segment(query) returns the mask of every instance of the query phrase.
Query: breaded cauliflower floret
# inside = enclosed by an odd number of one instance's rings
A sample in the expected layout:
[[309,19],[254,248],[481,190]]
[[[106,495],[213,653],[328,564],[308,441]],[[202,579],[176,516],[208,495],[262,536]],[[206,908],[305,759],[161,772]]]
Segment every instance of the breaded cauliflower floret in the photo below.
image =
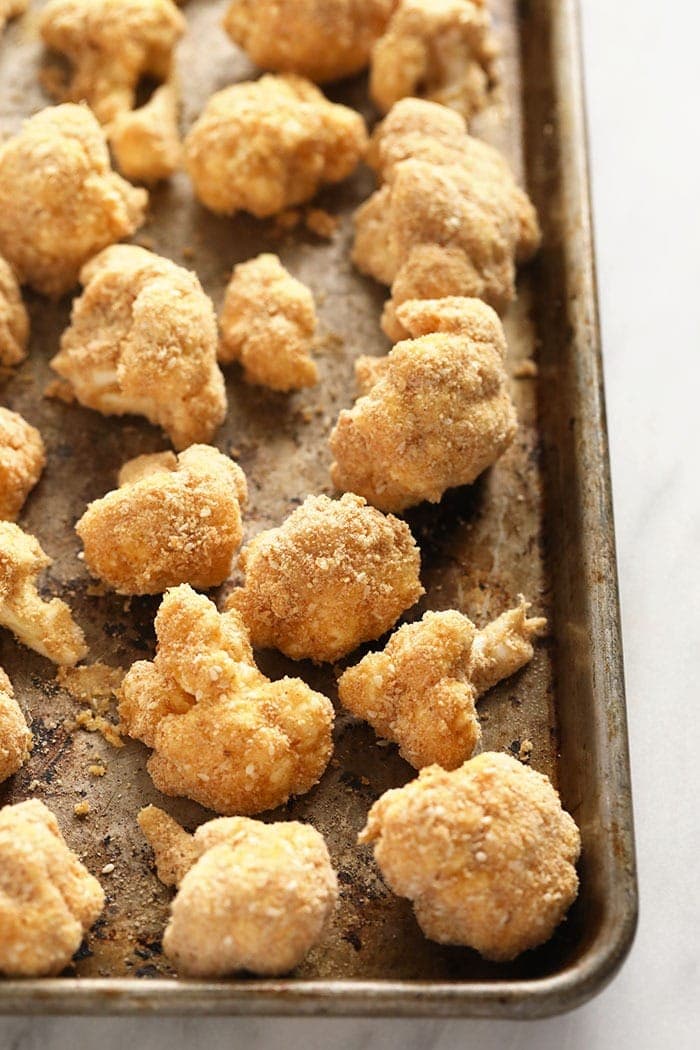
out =
[[367,66],[373,44],[384,30],[397,0],[232,0],[222,24],[232,40],[248,53],[253,62],[264,69],[299,74],[319,83],[338,79],[358,73]]
[[0,783],[18,771],[28,758],[33,742],[32,735],[28,727],[23,713],[14,695],[13,687],[6,673],[0,667]]
[[214,212],[226,215],[244,209],[259,218],[268,217],[312,198],[323,184],[340,182],[353,172],[362,156],[367,140],[365,125],[360,114],[344,106],[330,103],[312,83],[294,75],[267,75],[256,81],[236,84],[214,94],[185,140],[185,163],[199,200]]
[[87,107],[68,104],[45,109],[25,122],[21,131],[0,146],[0,252],[13,267],[19,280],[52,297],[58,297],[72,288],[84,263],[103,248],[133,233],[142,224],[148,197],[145,190],[133,187],[112,171],[104,133]]
[[4,258],[0,255],[0,367],[11,367],[23,361],[27,355],[27,344],[29,333],[29,318],[23,302],[19,285],[11,268]]
[[374,47],[371,63],[370,94],[380,110],[385,113],[402,98],[418,96],[455,109],[467,120],[487,104],[490,85],[495,76],[494,63],[497,51],[492,32],[490,16],[483,0],[401,0],[384,34]]
[[289,274],[275,254],[265,254],[236,266],[227,289],[220,321],[221,334],[219,357],[220,362],[240,361],[247,381],[285,392],[315,385],[318,381],[318,368],[309,353],[317,322],[313,296],[308,288]]
[[357,496],[348,494],[336,501],[324,496],[311,496],[278,527],[258,534],[241,552],[240,563],[246,574],[244,588],[233,591],[227,605],[240,611],[256,648],[277,648],[291,658],[329,663],[342,658],[363,642],[375,639],[392,627],[402,613],[419,599],[423,591],[419,578],[420,555],[407,524],[391,516],[385,516]]
[[539,246],[539,228],[535,211],[525,192],[517,186],[505,158],[491,146],[468,135],[462,116],[443,106],[418,99],[402,99],[373,133],[367,159],[384,184],[357,211],[353,259],[359,269],[392,288],[392,298],[386,306],[382,324],[387,335],[394,341],[405,337],[405,330],[395,316],[395,308],[406,300],[437,298],[451,295],[479,297],[500,310],[515,297],[515,263],[527,260]]
[[158,255],[134,245],[119,245],[103,251],[84,266],[79,276],[85,291],[73,304],[70,327],[63,333],[60,352],[51,360],[51,367],[72,385],[77,401],[106,415],[132,413],[142,415],[165,430],[177,449],[210,441],[226,414],[226,397],[223,378],[216,361],[218,335],[213,307],[195,274]]
[[180,166],[182,151],[178,126],[178,113],[179,105],[177,89],[171,81],[158,88],[147,103],[137,109],[120,114],[109,126],[109,141],[119,169],[130,180],[150,184],[170,177]]
[[19,414],[4,407],[0,407],[0,519],[14,521],[20,513],[29,493],[38,481],[46,462],[44,445],[39,431],[31,425]]
[[438,942],[473,947],[486,958],[504,962],[548,940],[577,895],[578,883],[575,867],[580,851],[580,835],[572,818],[562,809],[558,795],[547,778],[505,754],[486,752],[449,773],[438,766],[427,767],[408,786],[386,792],[373,806],[359,841],[374,843],[375,858],[390,889],[412,901],[417,921],[427,938]]
[[29,0],[0,0],[0,34],[2,33],[8,21],[24,13],[27,9],[29,5]]
[[23,977],[57,975],[69,964],[87,932],[100,915],[104,904],[104,893],[99,883],[87,870],[66,844],[54,815],[40,800],[32,799],[18,804],[4,807],[0,812],[0,972],[8,976]]
[[446,769],[454,769],[472,756],[481,736],[476,704],[478,697],[502,679],[513,674],[531,660],[534,653],[532,639],[546,628],[546,619],[527,617],[527,605],[522,599],[519,606],[503,614],[481,631],[466,616],[455,610],[426,613],[419,622],[402,626],[391,638],[383,651],[369,654],[343,674],[338,682],[339,697],[344,707],[371,724],[379,736],[398,743],[401,756],[417,769],[436,763]]
[[122,683],[119,711],[124,730],[155,750],[147,765],[155,786],[166,794],[188,797],[222,814],[252,814],[284,804],[290,796],[308,792],[320,778],[331,756],[333,708],[329,700],[297,679],[268,680],[256,667],[245,626],[235,610],[220,615],[213,603],[184,584],[165,593],[155,623],[158,647],[154,661],[134,664]]
[[331,468],[332,481],[340,490],[356,492],[384,511],[399,511],[425,500],[437,503],[449,488],[471,483],[506,451],[516,433],[516,414],[508,390],[504,361],[506,346],[504,331],[496,313],[480,300],[449,297],[444,299],[407,302],[398,311],[399,320],[414,338],[398,343],[386,358],[358,361],[359,378],[366,391],[351,410],[342,410],[329,441],[335,460]]
[[323,837],[310,826],[296,822],[266,824],[243,817],[221,818],[203,824],[191,837],[165,813],[150,805],[139,813],[138,821],[155,853],[159,877],[179,886],[163,941],[164,951],[183,975],[198,977],[222,976],[239,971],[270,975],[287,973],[303,961],[310,949],[318,942],[337,902],[337,881]]
[[171,0],[49,0],[42,12],[39,25],[41,36],[48,47],[65,55],[72,64],[72,77],[58,99],[63,102],[87,102],[101,124],[107,124],[117,116],[134,108],[139,80],[145,76],[166,81],[171,74],[174,47],[186,29],[185,19]]
[[74,621],[69,606],[57,597],[45,602],[37,592],[37,578],[40,572],[51,564],[51,560],[44,552],[36,539],[11,522],[0,521],[0,626],[7,628],[25,645],[57,664],[72,666],[85,657],[88,651],[82,631]]
[[230,572],[233,558],[242,541],[241,509],[247,498],[246,480],[242,470],[229,458],[210,446],[193,445],[177,457],[170,452],[141,456],[124,465],[119,477],[119,488],[90,504],[75,528],[84,545],[85,561],[90,572],[121,594],[157,594],[184,581],[201,590],[222,584]]

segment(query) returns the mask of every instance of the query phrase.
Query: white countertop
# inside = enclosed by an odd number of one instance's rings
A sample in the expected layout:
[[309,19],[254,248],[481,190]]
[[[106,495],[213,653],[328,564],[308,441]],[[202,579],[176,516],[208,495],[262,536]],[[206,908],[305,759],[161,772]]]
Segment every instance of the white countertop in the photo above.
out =
[[698,176],[699,142],[689,144],[689,127],[698,127],[700,9],[688,0],[663,5],[650,0],[582,0],[599,277],[623,615],[642,910],[638,934],[629,959],[612,985],[591,1003],[566,1017],[531,1023],[381,1021],[1,1019],[0,1050],[122,1050],[179,1050],[197,1043],[208,1050],[327,1047],[338,1050],[363,1047],[444,1050],[465,1046],[581,1050],[689,1050],[700,1045],[699,890],[700,833],[696,810],[700,779],[698,661],[700,650],[700,480],[692,453],[700,447],[700,296]]

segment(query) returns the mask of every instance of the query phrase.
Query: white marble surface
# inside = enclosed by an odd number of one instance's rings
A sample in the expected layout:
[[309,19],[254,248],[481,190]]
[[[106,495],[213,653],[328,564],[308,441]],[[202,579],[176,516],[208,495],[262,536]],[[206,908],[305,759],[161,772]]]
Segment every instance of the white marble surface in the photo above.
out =
[[180,1050],[197,1042],[209,1050],[329,1047],[340,1050],[363,1047],[450,1050],[464,1046],[582,1050],[689,1050],[700,1045],[698,864],[700,849],[695,797],[700,789],[700,706],[697,695],[697,657],[700,650],[700,489],[693,453],[700,445],[700,414],[696,384],[700,378],[700,210],[697,199],[698,141],[691,147],[688,136],[700,97],[699,8],[689,0],[581,0],[583,6],[599,273],[623,610],[642,908],[639,932],[630,958],[614,983],[592,1003],[565,1017],[536,1023],[476,1022],[8,1019],[0,1022],[0,1050],[114,1050],[128,1045],[144,1050]]

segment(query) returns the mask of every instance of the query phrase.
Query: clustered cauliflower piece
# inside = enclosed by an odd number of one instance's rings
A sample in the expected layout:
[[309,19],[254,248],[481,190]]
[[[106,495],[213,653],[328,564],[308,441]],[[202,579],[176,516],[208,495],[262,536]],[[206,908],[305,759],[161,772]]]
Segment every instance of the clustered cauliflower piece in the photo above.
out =
[[241,551],[240,564],[246,573],[245,586],[232,592],[227,605],[241,613],[255,648],[275,648],[294,659],[308,658],[316,662],[333,662],[346,655],[363,642],[376,639],[395,624],[400,615],[420,598],[423,592],[419,577],[420,555],[407,524],[394,517],[383,515],[356,495],[347,494],[337,501],[322,495],[311,496],[278,527],[260,533]]
[[142,224],[148,197],[145,190],[133,187],[112,171],[104,133],[87,107],[67,104],[42,110],[25,122],[21,131],[0,146],[0,252],[13,267],[19,280],[50,296],[57,297],[74,287],[81,268],[96,252],[132,233]]
[[532,639],[546,628],[545,618],[527,618],[527,604],[522,599],[519,606],[504,613],[482,630],[478,630],[468,617],[455,610],[426,613],[419,622],[403,625],[391,638],[383,651],[366,655],[358,664],[346,670],[338,682],[339,698],[344,707],[371,724],[379,736],[398,743],[401,756],[417,769],[436,763],[446,769],[454,769],[472,756],[481,736],[475,701],[486,691],[524,666],[534,655]]
[[241,510],[248,498],[244,473],[229,457],[207,445],[193,445],[176,457],[172,452],[140,456],[124,465],[119,476],[119,487],[91,504],[76,525],[76,531],[84,543],[85,561],[90,572],[121,594],[155,594],[182,583],[190,583],[194,588],[205,589],[222,584],[230,572],[233,558],[242,540]]
[[218,337],[214,309],[195,274],[164,258],[135,245],[117,245],[103,251],[84,266],[79,276],[85,291],[73,304],[70,327],[63,333],[60,352],[50,361],[53,369],[70,383],[79,403],[107,415],[136,413],[164,429],[178,450],[196,442],[208,443],[226,415],[226,398],[223,377],[216,363]]
[[477,297],[500,310],[515,297],[515,264],[531,258],[539,244],[540,236],[536,213],[526,193],[518,187],[504,157],[490,145],[468,135],[463,117],[442,105],[418,99],[404,99],[396,104],[373,134],[366,160],[374,169],[383,184],[357,211],[353,260],[361,271],[392,287],[392,297],[385,308],[381,326],[394,342],[406,335],[396,316],[396,307],[410,299],[430,299],[453,295]]
[[138,821],[155,854],[159,877],[167,884],[179,887],[163,939],[163,950],[182,974],[195,977],[215,977],[243,971],[266,975],[285,974],[297,966],[320,939],[337,902],[337,881],[323,837],[312,827],[294,821],[269,824],[243,817],[219,818],[204,824],[191,837],[164,812],[151,805],[140,812]]
[[11,367],[23,361],[27,354],[27,344],[29,333],[29,318],[21,296],[20,288],[12,269],[4,258],[0,255],[0,367]]
[[285,392],[315,385],[318,381],[318,368],[309,353],[317,323],[314,301],[311,291],[285,269],[276,255],[266,253],[236,266],[227,288],[220,323],[221,333],[219,360],[224,363],[240,361],[247,381]]
[[4,407],[0,407],[0,519],[15,521],[20,512],[29,493],[38,481],[46,462],[45,449],[40,433],[19,414]]
[[29,0],[0,0],[0,34],[4,30],[6,23],[10,20],[24,13],[27,9],[29,5]]
[[262,219],[311,199],[323,184],[339,182],[352,173],[362,157],[367,139],[364,121],[359,113],[344,106],[329,102],[312,83],[294,75],[266,75],[254,82],[238,83],[214,94],[185,139],[185,163],[199,200],[214,212],[226,215],[243,209]]
[[467,120],[487,104],[490,85],[495,77],[494,63],[497,52],[485,0],[401,0],[388,25],[386,32],[374,47],[371,65],[370,94],[381,111],[386,114],[396,102],[406,97],[421,97],[457,110]]
[[256,667],[245,626],[235,610],[220,614],[213,603],[184,584],[166,592],[154,623],[159,644],[154,662],[136,662],[123,681],[118,709],[124,730],[155,750],[147,765],[155,786],[165,794],[185,796],[225,815],[257,813],[284,804],[291,795],[303,794],[317,783],[326,767],[332,751],[331,733],[334,715],[331,702],[298,679],[268,680]]
[[375,857],[389,888],[412,901],[417,921],[429,940],[472,947],[489,960],[506,961],[547,941],[577,895],[578,883],[575,867],[580,851],[580,836],[574,820],[562,809],[560,800],[549,779],[503,753],[486,752],[448,773],[437,765],[424,768],[417,779],[402,788],[387,791],[373,806],[359,842],[374,843]]
[[171,75],[174,48],[186,29],[185,19],[171,0],[49,0],[42,12],[39,27],[44,43],[50,48],[65,55],[73,65],[71,80],[60,93],[60,102],[87,102],[101,124],[107,124],[120,114],[134,109],[139,79],[147,75],[163,81]]
[[24,977],[57,975],[69,964],[87,932],[100,915],[104,905],[104,893],[98,881],[92,876],[66,844],[54,815],[40,800],[32,799],[18,804],[4,807],[0,812],[0,972],[8,976]]
[[11,522],[0,521],[0,625],[12,631],[20,642],[57,664],[73,666],[87,655],[87,648],[82,630],[74,623],[69,606],[57,597],[45,602],[37,591],[37,576],[52,563],[36,539]]
[[257,65],[265,69],[302,75],[319,83],[335,80],[358,73],[367,66],[373,45],[384,30],[397,0],[232,0],[224,19],[224,28],[234,42],[243,48]]
[[123,174],[131,180],[150,184],[169,177],[180,167],[182,151],[178,125],[179,96],[174,82],[167,82],[157,88],[147,103],[137,109],[119,114],[109,125],[109,141],[118,166]]
[[335,460],[331,468],[332,481],[340,490],[356,492],[384,511],[401,511],[424,500],[437,503],[448,488],[471,483],[509,447],[517,430],[515,410],[508,391],[505,367],[506,341],[501,323],[495,312],[480,300],[449,297],[444,299],[408,301],[398,308],[397,317],[413,338],[398,343],[386,358],[359,358],[356,367],[364,393],[350,410],[342,410],[329,441]]
[[32,735],[28,727],[23,713],[14,695],[13,687],[6,673],[0,667],[0,784],[18,771],[28,758],[33,742]]

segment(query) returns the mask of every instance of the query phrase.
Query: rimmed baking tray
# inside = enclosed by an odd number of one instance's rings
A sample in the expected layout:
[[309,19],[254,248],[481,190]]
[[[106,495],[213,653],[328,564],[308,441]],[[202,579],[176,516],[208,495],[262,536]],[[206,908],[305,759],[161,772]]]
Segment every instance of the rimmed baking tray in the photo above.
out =
[[[521,422],[519,438],[503,460],[474,486],[407,516],[422,550],[426,596],[410,618],[429,608],[460,607],[482,624],[524,592],[550,620],[551,630],[531,665],[481,702],[485,747],[517,752],[529,740],[533,766],[551,775],[582,831],[581,896],[550,944],[506,966],[490,965],[468,950],[438,946],[423,939],[408,904],[387,892],[367,850],[353,845],[370,804],[384,789],[409,781],[414,773],[366,727],[339,712],[334,760],[318,788],[265,819],[309,819],[326,835],[341,882],[341,903],[331,931],[295,974],[280,980],[239,979],[211,982],[176,980],[159,947],[169,898],[152,873],[149,852],[133,821],[139,806],[154,800],[192,828],[208,815],[193,803],[159,797],[145,772],[146,749],[130,741],[120,750],[73,727],[78,704],[55,684],[53,667],[2,634],[0,657],[33,724],[36,746],[28,767],[0,789],[3,804],[35,794],[55,809],[68,840],[101,877],[109,898],[104,916],[65,977],[0,983],[1,1012],[471,1016],[536,1017],[570,1009],[596,993],[617,970],[634,937],[637,903],[620,629],[588,187],[577,17],[574,0],[494,0],[503,81],[500,99],[478,120],[477,131],[507,152],[538,206],[545,237],[540,255],[521,276],[519,301],[506,314],[513,391]],[[339,409],[353,400],[352,360],[359,353],[387,352],[377,323],[385,291],[356,274],[348,261],[352,210],[372,189],[371,175],[364,170],[346,184],[321,195],[320,204],[342,219],[331,241],[248,218],[218,219],[194,203],[184,175],[153,192],[149,223],[135,239],[195,269],[218,305],[233,263],[270,249],[316,291],[322,323],[319,353],[321,386],[288,399],[246,386],[235,368],[226,375],[231,411],[217,443],[237,457],[250,479],[249,535],[278,522],[310,492],[329,490],[327,436]],[[87,502],[113,487],[118,466],[129,456],[166,447],[164,437],[139,418],[114,420],[42,395],[52,376],[48,366],[71,307],[28,296],[33,328],[30,360],[3,383],[2,399],[41,428],[49,450],[49,466],[21,519],[55,559],[44,589],[68,597],[91,643],[91,658],[124,667],[153,651],[153,599],[126,601],[92,586],[77,556],[79,548],[72,526]],[[187,124],[212,91],[253,72],[218,28],[225,2],[194,0],[184,7],[191,29],[179,52]],[[25,116],[47,103],[37,83],[43,55],[36,37],[36,5],[0,42],[1,132],[14,131]],[[296,673],[335,697],[336,670],[293,664],[266,652],[260,662],[269,674]],[[362,78],[329,92],[372,116]],[[91,804],[88,817],[79,822],[72,810],[84,798]],[[87,770],[98,757],[108,772],[97,780]],[[538,374],[521,364],[533,357]]]

